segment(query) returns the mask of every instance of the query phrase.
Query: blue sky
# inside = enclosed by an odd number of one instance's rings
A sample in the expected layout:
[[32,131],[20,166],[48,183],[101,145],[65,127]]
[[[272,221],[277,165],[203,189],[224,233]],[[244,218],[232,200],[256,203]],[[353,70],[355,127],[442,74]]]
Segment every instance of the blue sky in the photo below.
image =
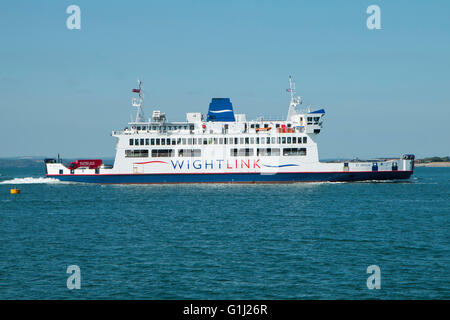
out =
[[[450,85],[450,1],[193,1],[75,1],[13,1],[1,3],[0,15],[0,156],[54,156],[59,152],[65,157],[94,157],[114,155],[114,140],[110,135],[111,131],[125,127],[135,110],[129,105],[138,76],[143,79],[146,95],[144,109],[148,117],[154,109],[164,110],[170,120],[184,120],[186,112],[206,112],[211,97],[230,97],[236,113],[246,113],[249,120],[261,115],[286,114],[288,108],[287,77],[291,74],[296,81],[298,94],[303,95],[304,103],[325,108],[327,113],[324,128],[319,139],[320,158],[394,156],[412,152],[421,157],[435,155],[449,155]],[[381,30],[368,30],[366,26],[366,7],[376,3],[381,9]],[[66,25],[66,8],[73,3],[81,8],[81,30],[67,30]]]

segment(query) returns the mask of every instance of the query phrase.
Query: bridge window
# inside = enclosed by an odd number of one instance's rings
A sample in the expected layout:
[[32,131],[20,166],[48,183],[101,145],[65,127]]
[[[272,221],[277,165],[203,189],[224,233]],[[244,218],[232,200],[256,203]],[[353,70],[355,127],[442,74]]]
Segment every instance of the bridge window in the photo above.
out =
[[149,145],[149,141],[150,143],[149,139],[145,139],[145,145]]
[[135,145],[139,145],[139,139],[135,139]]
[[144,144],[144,139],[140,139],[140,145],[144,145],[145,143]]
[[307,137],[303,137],[303,143],[306,144],[307,142]]
[[132,145],[130,146],[134,145],[134,139],[129,139],[129,145]]
[[297,143],[297,137],[292,137],[292,143],[295,144]]
[[156,138],[156,145],[160,145],[160,138]]

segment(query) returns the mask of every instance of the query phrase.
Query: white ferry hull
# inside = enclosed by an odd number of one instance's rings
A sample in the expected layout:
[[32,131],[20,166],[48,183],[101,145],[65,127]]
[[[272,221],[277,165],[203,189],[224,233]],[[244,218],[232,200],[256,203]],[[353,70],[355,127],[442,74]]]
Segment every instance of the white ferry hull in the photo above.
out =
[[[304,182],[334,182],[380,180],[387,180],[408,179],[413,172],[413,160],[387,160],[376,162],[347,163],[348,171],[345,170],[345,163],[319,163],[316,167],[320,169],[335,168],[340,168],[344,170],[334,171],[290,171],[291,167],[271,168],[267,170],[248,172],[210,172],[203,170],[196,172],[188,171],[180,172],[179,166],[173,166],[170,172],[136,173],[114,173],[114,169],[103,169],[97,170],[82,169],[74,170],[72,174],[60,163],[47,164],[47,177],[55,178],[62,181],[109,184],[147,184],[170,183],[281,183]],[[62,172],[57,174],[54,172]]]
[[61,181],[88,183],[111,184],[163,184],[186,183],[284,183],[307,182],[343,182],[377,180],[387,180],[408,179],[411,175],[413,171],[385,171],[381,172],[314,172],[309,173],[305,172],[278,173],[273,175],[269,175],[256,173],[235,173],[213,174],[116,174],[80,175],[47,175],[47,177],[55,178]]

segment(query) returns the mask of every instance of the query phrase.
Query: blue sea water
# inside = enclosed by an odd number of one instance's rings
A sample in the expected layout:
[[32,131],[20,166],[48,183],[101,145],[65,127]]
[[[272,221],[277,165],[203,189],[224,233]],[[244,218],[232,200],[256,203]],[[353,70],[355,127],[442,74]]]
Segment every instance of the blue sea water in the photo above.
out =
[[[260,185],[219,184],[199,185],[99,185],[60,183],[43,177],[43,169],[32,168],[20,169],[0,168],[0,299],[450,299],[450,168],[417,168],[412,178],[405,182],[311,183]],[[79,265],[81,272],[81,290],[69,290],[66,285],[68,265]],[[368,290],[366,283],[369,265],[378,265],[381,271],[381,289]],[[21,195],[12,195],[8,192],[14,185],[21,189]]]

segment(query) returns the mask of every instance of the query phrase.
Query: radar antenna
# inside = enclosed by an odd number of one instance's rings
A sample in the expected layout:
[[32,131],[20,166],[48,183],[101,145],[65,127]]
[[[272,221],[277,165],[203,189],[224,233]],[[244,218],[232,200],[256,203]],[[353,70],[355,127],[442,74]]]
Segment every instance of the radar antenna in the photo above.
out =
[[132,98],[132,106],[137,108],[136,121],[134,122],[144,122],[144,113],[142,108],[143,102],[143,101],[142,81],[138,80],[138,89],[132,89],[132,92],[137,93],[138,93],[139,97],[138,99],[136,98]]
[[289,76],[289,89],[286,89],[287,92],[290,92],[291,99],[290,103],[287,117],[287,121],[290,121],[292,116],[297,114],[295,107],[303,102],[300,96],[295,96],[295,81],[294,83],[291,76]]

